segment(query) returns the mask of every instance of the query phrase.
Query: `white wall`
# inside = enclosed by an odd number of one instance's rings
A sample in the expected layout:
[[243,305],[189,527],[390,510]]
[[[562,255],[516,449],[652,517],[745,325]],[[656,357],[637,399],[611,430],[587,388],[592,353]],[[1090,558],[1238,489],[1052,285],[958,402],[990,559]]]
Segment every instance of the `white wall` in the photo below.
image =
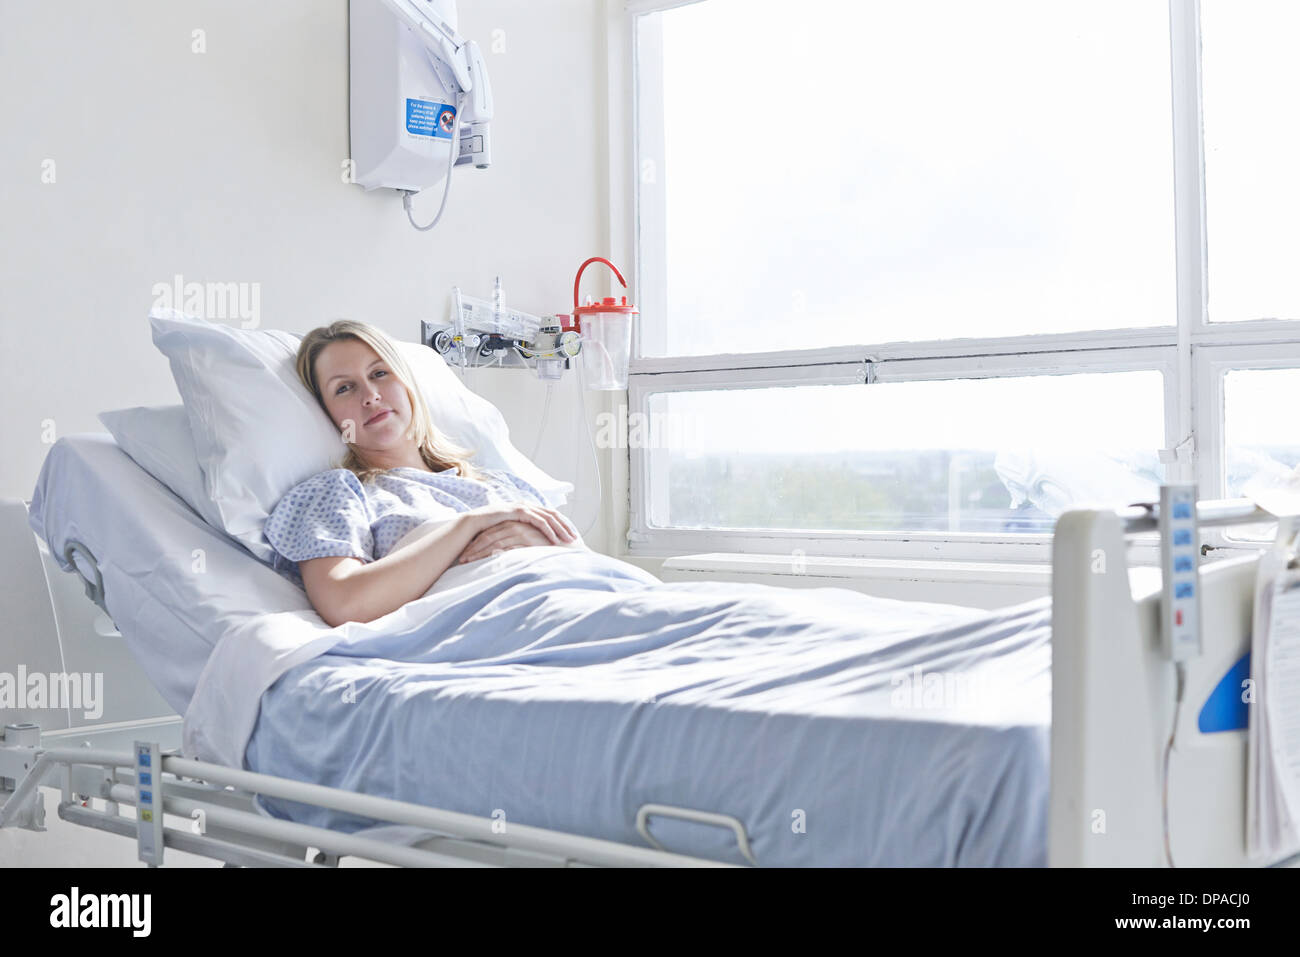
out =
[[[412,229],[392,191],[365,192],[341,178],[349,144],[347,0],[100,0],[0,0],[0,192],[0,368],[6,401],[0,420],[0,497],[29,499],[51,437],[102,429],[95,414],[104,409],[179,401],[166,361],[152,346],[146,319],[155,284],[174,281],[258,283],[261,327],[303,332],[341,316],[369,321],[398,338],[416,339],[421,318],[443,318],[451,285],[486,298],[499,272],[511,305],[537,314],[567,311],[576,267],[588,256],[607,254],[608,212],[603,13],[598,0],[461,0],[459,27],[484,50],[496,102],[492,169],[457,169],[444,221],[428,234]],[[568,512],[583,528],[596,514],[593,463],[579,422],[576,376],[571,374],[556,388],[539,465],[580,488]],[[468,384],[502,408],[520,450],[531,454],[546,389],[530,371],[471,372]],[[417,220],[430,220],[440,197],[417,198]],[[603,521],[586,535],[592,547],[606,550]],[[195,30],[202,30],[206,51],[193,52]],[[594,295],[606,292],[602,276],[589,282]],[[592,417],[605,397],[588,393]]]
[[[416,339],[421,318],[442,318],[451,285],[485,297],[500,273],[510,304],[534,313],[568,311],[575,269],[588,256],[609,254],[604,10],[598,0],[460,0],[460,32],[483,48],[496,101],[492,169],[456,171],[444,221],[428,234],[410,228],[395,193],[366,193],[341,177],[349,145],[347,0],[65,0],[0,0],[0,374],[5,402],[0,418],[0,497],[29,499],[52,437],[101,429],[99,410],[180,401],[166,362],[152,345],[146,318],[157,283],[184,281],[258,283],[261,326],[301,333],[339,317],[361,318],[402,339]],[[538,464],[579,487],[568,513],[585,529],[597,511],[592,455],[580,419],[576,376],[570,374],[555,390]],[[69,831],[51,812],[52,835],[0,834],[0,858],[29,864],[118,866],[136,863],[129,841]],[[519,449],[532,455],[547,388],[529,372],[471,372],[467,383],[503,410]],[[585,536],[593,548],[608,550],[603,519]],[[429,221],[440,197],[417,198],[417,220]],[[591,420],[611,399],[588,392]],[[583,281],[594,295],[609,293],[603,276]],[[194,52],[194,30],[204,30],[205,52]],[[211,863],[183,855],[172,863]]]

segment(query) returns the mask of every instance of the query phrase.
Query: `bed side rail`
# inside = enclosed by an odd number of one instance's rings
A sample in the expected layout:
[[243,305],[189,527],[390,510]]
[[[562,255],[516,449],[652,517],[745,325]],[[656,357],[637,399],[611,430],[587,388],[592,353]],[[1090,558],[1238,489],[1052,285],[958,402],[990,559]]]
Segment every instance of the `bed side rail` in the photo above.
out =
[[[316,847],[327,864],[345,854],[399,866],[683,866],[728,867],[720,862],[496,820],[201,762],[163,753],[152,799],[154,807],[192,822],[191,829],[164,827],[162,845],[244,865],[303,866],[305,849]],[[30,746],[30,738],[12,736],[0,750],[0,768],[22,761],[27,772],[6,795],[0,810],[0,825],[38,828],[44,817],[38,787],[43,784],[61,787],[60,818],[136,838],[143,811],[138,805],[134,753],[90,748],[42,748]],[[268,817],[254,810],[250,799],[257,793],[434,832],[410,847],[370,838]],[[91,797],[108,802],[102,813],[89,805]],[[133,819],[119,815],[121,805],[137,808]]]

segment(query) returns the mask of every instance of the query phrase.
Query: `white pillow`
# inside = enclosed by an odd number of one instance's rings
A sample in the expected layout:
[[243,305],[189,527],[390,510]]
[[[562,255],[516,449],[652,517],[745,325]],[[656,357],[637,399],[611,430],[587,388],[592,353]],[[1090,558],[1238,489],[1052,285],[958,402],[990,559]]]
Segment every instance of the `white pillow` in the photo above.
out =
[[[169,309],[154,309],[150,314],[154,344],[167,356],[187,414],[207,494],[219,514],[220,527],[268,563],[274,554],[263,535],[263,525],[283,495],[304,479],[337,466],[347,450],[336,427],[296,376],[295,357],[301,337],[279,330],[246,330],[194,318]],[[549,477],[511,444],[503,416],[491,403],[469,390],[434,350],[416,343],[398,343],[427,402],[435,429],[463,447],[473,450],[474,465],[513,472],[537,488],[553,507],[564,504],[574,485]]]
[[139,407],[101,412],[98,418],[112,435],[117,445],[138,465],[169,489],[218,531],[223,527],[219,511],[207,494],[203,473],[200,468],[188,417],[182,404],[163,407]]

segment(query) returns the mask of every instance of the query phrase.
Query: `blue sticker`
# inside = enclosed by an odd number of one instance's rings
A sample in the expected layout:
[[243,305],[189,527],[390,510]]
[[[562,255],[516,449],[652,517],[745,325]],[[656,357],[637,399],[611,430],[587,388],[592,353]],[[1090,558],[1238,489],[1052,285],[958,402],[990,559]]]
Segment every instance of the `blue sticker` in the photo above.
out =
[[456,112],[455,107],[433,101],[413,98],[406,98],[406,128],[408,133],[435,138],[452,139],[456,120]]

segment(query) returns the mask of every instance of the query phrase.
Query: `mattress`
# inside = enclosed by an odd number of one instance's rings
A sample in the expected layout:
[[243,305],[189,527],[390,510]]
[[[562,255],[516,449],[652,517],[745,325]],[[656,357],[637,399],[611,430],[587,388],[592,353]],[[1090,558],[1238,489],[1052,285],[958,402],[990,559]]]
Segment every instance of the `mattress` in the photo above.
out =
[[[101,560],[110,613],[149,675],[184,715],[186,756],[502,820],[644,845],[633,824],[638,807],[651,802],[732,815],[744,825],[759,864],[775,866],[1042,865],[1046,863],[1050,705],[1050,607],[1046,599],[996,611],[874,598],[850,590],[704,582],[665,583],[635,566],[590,551],[546,546],[514,550],[448,571],[425,596],[374,622],[326,627],[299,589],[213,529],[121,453],[107,436],[76,436],[56,442],[44,467],[32,522],[58,555],[68,536],[83,540]],[[743,863],[730,831],[655,818],[650,829],[669,850]],[[371,830],[376,821],[261,797],[263,813],[347,831]],[[195,547],[204,551],[206,573],[191,571]]]
[[[66,572],[73,568],[62,555],[69,539],[82,542],[95,557],[104,581],[106,607],[128,648],[169,705],[182,715],[187,711],[204,668],[222,635],[270,612],[315,616],[304,592],[253,557],[235,541],[208,524],[183,501],[136,464],[107,433],[83,433],[61,437],[48,452],[36,484],[28,516],[30,528],[49,545],[53,557]],[[87,578],[93,581],[93,570],[80,554],[74,558]]]

